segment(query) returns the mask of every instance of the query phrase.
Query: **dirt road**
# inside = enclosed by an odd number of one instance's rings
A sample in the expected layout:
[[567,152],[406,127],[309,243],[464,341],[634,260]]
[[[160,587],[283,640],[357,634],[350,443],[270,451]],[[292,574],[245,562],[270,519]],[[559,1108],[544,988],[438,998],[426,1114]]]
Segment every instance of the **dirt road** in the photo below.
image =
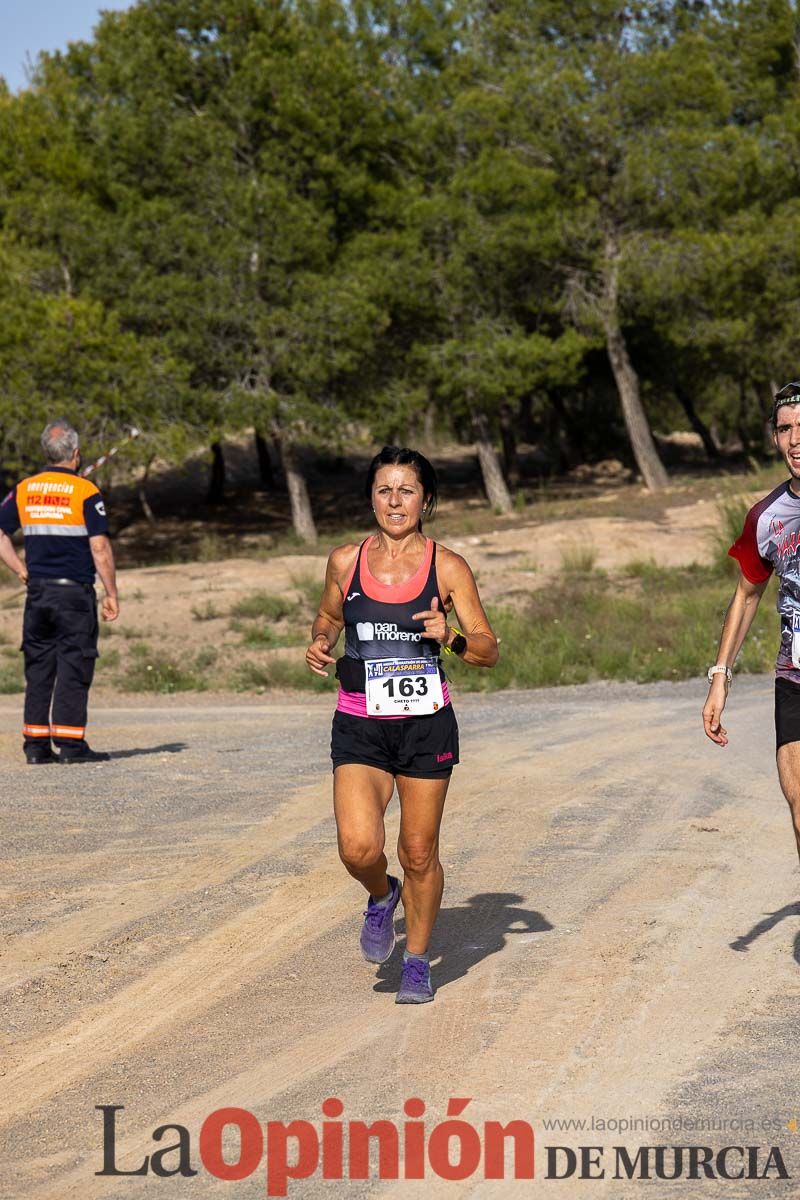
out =
[[[703,685],[600,686],[460,699],[463,757],[447,802],[443,853],[448,883],[434,946],[437,1001],[420,1009],[394,1006],[399,953],[382,969],[361,962],[356,944],[362,898],[336,859],[327,758],[330,699],[238,706],[180,699],[93,711],[94,741],[115,751],[114,762],[98,767],[32,769],[19,764],[16,698],[0,703],[3,793],[1,982],[4,1032],[0,1126],[4,1146],[0,1196],[44,1200],[265,1195],[264,1171],[240,1182],[217,1182],[200,1163],[196,1137],[206,1115],[225,1105],[249,1109],[261,1121],[320,1120],[325,1097],[340,1097],[345,1121],[386,1119],[402,1126],[405,1099],[424,1099],[428,1131],[444,1119],[449,1097],[472,1097],[463,1117],[480,1130],[488,1119],[530,1121],[537,1135],[536,1182],[483,1180],[481,1171],[462,1182],[324,1181],[319,1174],[289,1186],[289,1196],[529,1196],[536,1186],[557,1197],[696,1196],[796,1196],[798,1180],[641,1182],[610,1179],[613,1145],[747,1145],[780,1146],[789,1173],[800,1176],[796,1053],[800,904],[793,840],[773,769],[770,679],[738,679],[731,701],[729,749],[718,752],[698,732]],[[155,1127],[179,1122],[191,1132],[193,1178],[97,1177],[103,1162],[101,1105],[120,1105],[116,1165],[130,1171],[176,1137],[151,1140]],[[546,1179],[547,1146],[605,1146],[605,1180]],[[546,1128],[557,1120],[587,1123],[583,1131]],[[659,1132],[663,1120],[683,1121],[683,1132]],[[619,1130],[619,1120],[640,1121],[638,1130]]]

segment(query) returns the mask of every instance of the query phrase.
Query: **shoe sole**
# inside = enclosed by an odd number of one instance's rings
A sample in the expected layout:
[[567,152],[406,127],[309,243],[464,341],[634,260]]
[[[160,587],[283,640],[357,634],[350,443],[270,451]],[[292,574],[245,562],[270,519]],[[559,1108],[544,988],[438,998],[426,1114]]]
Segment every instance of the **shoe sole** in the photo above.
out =
[[398,994],[395,1001],[396,1004],[422,1004],[432,1002],[436,994],[423,997],[402,997]]
[[26,765],[54,765],[58,760],[54,757],[50,759],[26,759]]

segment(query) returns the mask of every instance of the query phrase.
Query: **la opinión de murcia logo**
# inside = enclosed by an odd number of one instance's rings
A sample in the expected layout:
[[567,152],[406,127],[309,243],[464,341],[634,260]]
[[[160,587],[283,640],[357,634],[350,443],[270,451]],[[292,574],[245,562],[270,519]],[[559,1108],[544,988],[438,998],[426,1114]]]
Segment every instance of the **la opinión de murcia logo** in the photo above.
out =
[[[199,1130],[197,1150],[203,1169],[220,1180],[240,1181],[263,1169],[267,1196],[286,1197],[290,1181],[306,1179],[316,1175],[325,1180],[364,1180],[374,1177],[384,1180],[421,1180],[433,1175],[446,1180],[464,1180],[481,1170],[484,1179],[534,1179],[534,1130],[526,1121],[487,1121],[479,1128],[460,1117],[470,1102],[470,1098],[450,1098],[446,1118],[429,1128],[423,1119],[427,1109],[423,1100],[410,1097],[404,1104],[405,1121],[342,1121],[344,1103],[333,1096],[323,1101],[320,1127],[307,1120],[260,1122],[252,1112],[236,1106],[218,1109],[205,1118]],[[103,1176],[195,1176],[190,1131],[178,1123],[161,1125],[151,1135],[160,1146],[137,1165],[117,1165],[118,1114],[124,1105],[97,1105],[103,1116],[103,1169],[94,1173]],[[239,1135],[235,1159],[223,1152],[223,1140]],[[513,1175],[506,1173],[507,1148],[512,1160]],[[370,1170],[370,1156],[377,1157],[377,1172]]]
[[[251,1111],[238,1107],[218,1108],[203,1121],[196,1139],[200,1165],[211,1175],[223,1181],[242,1181],[263,1170],[266,1196],[286,1197],[290,1183],[316,1176],[324,1180],[420,1180],[434,1176],[455,1182],[478,1176],[490,1180],[534,1180],[535,1138],[533,1126],[524,1120],[488,1121],[477,1127],[463,1117],[471,1098],[450,1098],[445,1119],[433,1124],[425,1121],[426,1105],[420,1098],[409,1098],[402,1107],[406,1120],[343,1121],[344,1103],[332,1096],[322,1103],[320,1124],[304,1119],[260,1122]],[[691,1180],[790,1179],[779,1146],[725,1146],[718,1149],[699,1145],[585,1146],[546,1145],[544,1150],[544,1179]],[[97,1105],[103,1116],[103,1167],[96,1176],[196,1176],[190,1130],[178,1123],[160,1125],[151,1135],[158,1147],[135,1165],[117,1163],[118,1116],[124,1105]]]

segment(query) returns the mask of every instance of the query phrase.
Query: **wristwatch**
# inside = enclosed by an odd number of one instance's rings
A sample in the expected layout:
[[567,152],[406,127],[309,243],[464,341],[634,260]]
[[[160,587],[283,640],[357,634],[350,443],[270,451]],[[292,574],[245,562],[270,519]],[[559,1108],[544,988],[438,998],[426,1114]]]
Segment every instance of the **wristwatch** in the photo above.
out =
[[723,664],[717,664],[711,667],[710,667],[707,673],[708,682],[711,684],[715,675],[724,673],[726,676],[727,682],[730,683],[732,679],[732,673],[729,667]]
[[461,633],[457,633],[448,647],[454,654],[459,655],[463,654],[467,647],[467,640]]

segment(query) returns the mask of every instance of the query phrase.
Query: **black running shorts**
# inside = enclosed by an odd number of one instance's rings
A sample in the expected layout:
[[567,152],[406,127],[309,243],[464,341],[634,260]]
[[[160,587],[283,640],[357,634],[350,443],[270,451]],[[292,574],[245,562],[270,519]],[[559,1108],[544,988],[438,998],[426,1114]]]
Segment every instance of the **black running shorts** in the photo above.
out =
[[775,681],[775,711],[776,749],[790,742],[800,741],[800,684],[795,683],[788,679],[778,676]]
[[448,704],[432,715],[388,719],[354,716],[336,710],[333,719],[331,745],[332,768],[349,763],[373,766],[393,774],[417,778],[448,778],[459,759],[458,727],[452,705]]

